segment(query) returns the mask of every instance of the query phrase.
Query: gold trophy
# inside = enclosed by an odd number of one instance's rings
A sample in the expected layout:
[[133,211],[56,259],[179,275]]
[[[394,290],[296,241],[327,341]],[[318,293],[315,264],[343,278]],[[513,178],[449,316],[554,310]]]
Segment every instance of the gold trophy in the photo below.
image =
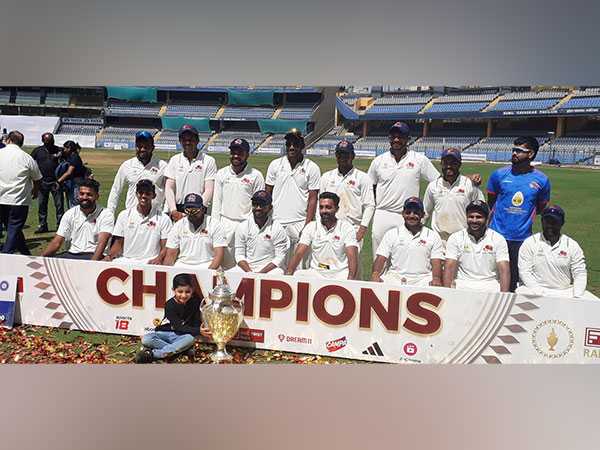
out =
[[217,351],[211,354],[212,361],[216,363],[232,361],[232,356],[226,352],[226,345],[236,334],[243,319],[243,315],[244,305],[241,299],[236,298],[230,287],[227,283],[223,270],[219,269],[216,274],[217,278],[217,284],[213,290],[209,295],[208,299],[204,298],[200,306],[203,318],[203,320],[212,334],[212,338],[217,346]]

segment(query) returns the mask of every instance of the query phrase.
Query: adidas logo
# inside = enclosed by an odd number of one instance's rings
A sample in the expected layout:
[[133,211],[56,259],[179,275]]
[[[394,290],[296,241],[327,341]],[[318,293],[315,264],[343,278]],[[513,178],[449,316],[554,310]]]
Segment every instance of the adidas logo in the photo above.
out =
[[378,343],[376,342],[375,342],[365,350],[361,353],[366,354],[367,354],[375,356],[384,356],[384,354],[381,349]]

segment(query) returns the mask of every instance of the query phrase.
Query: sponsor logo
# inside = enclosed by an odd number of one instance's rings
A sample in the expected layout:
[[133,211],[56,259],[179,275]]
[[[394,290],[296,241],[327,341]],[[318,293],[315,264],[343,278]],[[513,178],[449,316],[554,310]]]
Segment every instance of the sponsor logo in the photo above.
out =
[[532,181],[529,185],[532,189],[538,190],[542,187],[535,181]]
[[372,344],[368,348],[361,353],[364,354],[373,356],[377,356],[381,357],[385,355],[384,354],[379,345],[376,341]]
[[132,319],[131,317],[123,316],[116,316],[115,319],[115,329],[118,330],[123,330],[125,331],[129,329],[129,324]]
[[513,195],[512,200],[512,205],[516,207],[519,207],[523,205],[524,201],[524,196],[522,192],[520,191],[518,191]]
[[312,344],[312,339],[310,338],[296,336],[292,336],[283,334],[280,334],[277,336],[281,343],[282,342],[292,343],[303,344]]
[[408,342],[403,346],[403,350],[405,354],[409,356],[413,356],[417,353],[418,349],[416,345],[417,344],[411,343],[413,342]]
[[585,346],[594,347],[600,347],[600,329],[598,328],[586,328],[585,333]]
[[239,328],[238,333],[234,336],[233,340],[249,342],[264,343],[264,337],[265,335],[264,330],[260,329],[243,328]]
[[340,240],[341,239],[339,235],[335,235],[334,238],[334,240]]
[[334,340],[326,342],[326,347],[329,352],[334,352],[339,350],[343,348],[347,345],[347,340],[346,336]]
[[570,352],[574,345],[574,334],[571,328],[564,322],[560,320],[554,319],[541,322],[534,328],[531,337],[532,345],[538,353],[547,358],[554,359],[561,358],[565,356]]
[[0,282],[0,291],[4,291],[8,290],[9,286],[9,284],[8,282],[3,280],[3,281]]

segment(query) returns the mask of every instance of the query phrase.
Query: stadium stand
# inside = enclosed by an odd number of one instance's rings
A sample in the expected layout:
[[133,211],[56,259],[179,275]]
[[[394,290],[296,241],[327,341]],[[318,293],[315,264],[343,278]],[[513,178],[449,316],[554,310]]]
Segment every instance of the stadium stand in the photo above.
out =
[[225,153],[229,152],[229,145],[231,141],[237,138],[242,138],[248,141],[251,148],[251,152],[254,152],[264,140],[265,136],[260,133],[246,132],[222,132],[213,138],[206,148],[207,152],[214,152]]
[[161,104],[145,103],[124,102],[110,101],[105,108],[105,114],[108,116],[122,116],[145,117],[159,117],[162,105]]
[[458,148],[462,151],[480,140],[482,138],[477,136],[457,137],[447,136],[449,137],[422,137],[410,144],[410,149],[418,152],[425,153],[430,158],[435,159],[439,159],[444,149],[453,147]]
[[550,158],[556,159],[562,164],[577,164],[582,163],[591,164],[594,155],[600,153],[600,135],[593,137],[561,137],[547,142],[541,146],[536,159],[542,162],[548,162]]
[[498,93],[491,93],[487,94],[478,94],[456,95],[448,95],[440,96],[435,99],[435,103],[451,103],[468,102],[472,103],[477,102],[484,102],[488,103],[495,99],[498,95]]
[[[165,129],[160,132],[158,139],[155,140],[155,148],[162,150],[181,150],[181,145],[179,144],[178,131],[174,130],[167,130]],[[199,141],[198,148],[202,150],[205,146],[211,135],[211,133],[199,133]]]
[[585,95],[575,95],[559,107],[559,111],[569,109],[599,108],[600,108],[600,92],[593,94],[591,92]]
[[[359,139],[354,143],[355,153],[359,156],[373,156],[378,155],[385,152],[389,150],[390,145],[388,136],[366,136]],[[415,138],[411,138],[409,145],[414,142]]]
[[0,103],[4,104],[5,103],[9,103],[10,101],[11,94],[10,91],[6,90],[0,90]]
[[[328,134],[317,141],[310,146],[319,151],[327,151],[329,155],[334,155],[335,148],[338,143],[343,140],[347,140],[353,143],[357,141],[358,137],[352,134],[346,135],[334,135]],[[357,156],[362,156],[362,154],[357,154]]]
[[550,99],[559,99],[564,97],[570,92],[562,90],[544,90],[540,91],[535,91],[513,92],[506,93],[502,96],[501,101],[518,100]]
[[388,95],[376,99],[375,105],[398,105],[419,104],[423,105],[429,102],[434,96],[428,95],[425,96],[421,95],[408,96],[406,95]]
[[269,137],[256,149],[256,153],[261,154],[271,154],[280,155],[284,153],[285,143],[284,134],[274,134]]
[[135,134],[139,131],[145,130],[149,132],[153,135],[157,133],[158,129],[119,127],[106,127],[98,140],[98,146],[106,148],[123,148],[123,147],[131,149],[135,148]]
[[36,106],[40,104],[41,99],[40,92],[26,91],[17,91],[17,95],[15,101],[16,104],[29,105],[34,105]]
[[[480,141],[465,149],[464,154],[468,160],[471,155],[480,155],[485,156],[484,160],[493,161],[510,161],[512,156],[512,149],[513,143],[517,136],[497,136],[480,139]],[[536,138],[541,145],[548,140],[548,136],[537,136]]]
[[45,100],[45,104],[49,106],[69,106],[71,97],[69,93],[47,93]]
[[102,119],[100,118],[95,119],[83,118],[62,118],[56,134],[63,134],[89,136],[94,135],[102,128]]
[[287,103],[283,108],[280,113],[278,117],[280,119],[289,119],[306,120],[310,119],[315,108],[316,104],[312,103],[300,103],[296,104],[292,103]]
[[275,109],[272,107],[253,107],[231,106],[227,106],[221,116],[221,119],[230,120],[245,120],[268,119],[272,117],[274,113]]
[[545,110],[550,108],[558,102],[558,98],[552,99],[523,100],[514,100],[506,101],[502,100],[488,110],[489,111],[506,111],[529,110]]
[[167,105],[166,108],[165,116],[179,116],[190,117],[213,118],[222,105],[214,104],[203,104],[181,103],[173,103]]
[[437,101],[425,112],[428,113],[455,112],[480,111],[487,106],[490,102],[473,102],[441,103],[437,103]]
[[369,114],[413,114],[419,112],[425,104],[415,104],[393,105],[380,105],[376,104],[366,111]]

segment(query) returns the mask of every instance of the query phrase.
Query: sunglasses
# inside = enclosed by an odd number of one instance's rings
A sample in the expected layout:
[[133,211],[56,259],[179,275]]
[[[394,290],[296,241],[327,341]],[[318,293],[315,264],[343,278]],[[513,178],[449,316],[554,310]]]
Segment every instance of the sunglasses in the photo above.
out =
[[528,153],[532,151],[532,150],[529,149],[524,147],[516,147],[516,146],[512,148],[512,152],[515,153]]

